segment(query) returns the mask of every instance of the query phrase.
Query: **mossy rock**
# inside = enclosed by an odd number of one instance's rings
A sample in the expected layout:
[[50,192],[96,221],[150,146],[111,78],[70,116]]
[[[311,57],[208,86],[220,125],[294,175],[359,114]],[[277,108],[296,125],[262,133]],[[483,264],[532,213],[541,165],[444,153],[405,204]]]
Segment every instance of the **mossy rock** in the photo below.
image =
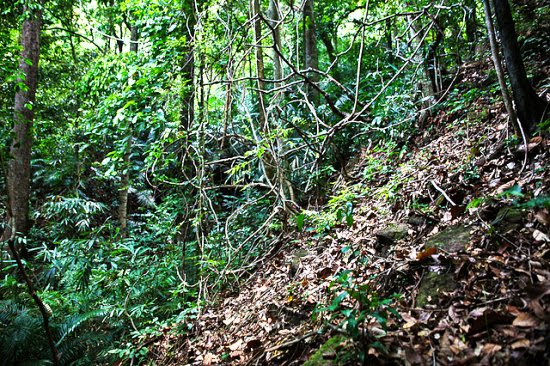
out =
[[340,335],[329,338],[303,365],[306,366],[328,366],[332,365],[336,366],[345,364],[342,362],[338,361],[342,343],[346,342],[347,338],[341,335]]
[[388,245],[392,244],[396,241],[405,238],[408,234],[408,226],[405,224],[399,223],[401,224],[390,224],[385,228],[375,233],[378,239],[380,244],[384,245]]
[[424,277],[421,282],[418,293],[416,299],[416,303],[418,307],[423,307],[429,303],[429,299],[437,299],[441,291],[447,292],[451,292],[456,289],[457,285],[453,278],[451,274],[440,274],[432,272],[428,272]]
[[470,228],[460,225],[456,226],[450,227],[435,235],[427,241],[426,248],[431,248],[435,247],[439,250],[446,252],[457,252],[465,249],[466,245],[470,242],[471,238],[470,232]]
[[524,214],[523,210],[516,208],[511,208],[507,207],[499,210],[495,219],[491,224],[500,227],[510,229],[516,229],[521,226],[523,220]]

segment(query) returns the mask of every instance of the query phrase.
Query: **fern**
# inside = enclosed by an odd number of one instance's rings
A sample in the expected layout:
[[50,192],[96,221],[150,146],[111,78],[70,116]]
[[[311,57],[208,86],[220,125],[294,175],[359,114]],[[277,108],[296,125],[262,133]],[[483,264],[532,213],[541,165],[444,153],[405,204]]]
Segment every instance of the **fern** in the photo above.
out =
[[[9,365],[16,364],[20,365],[29,364],[35,365],[50,364],[50,352],[44,334],[42,319],[37,312],[33,312],[23,305],[10,301],[0,302],[0,355],[1,365]],[[53,318],[51,319],[56,341],[56,346],[61,355],[61,364],[93,364],[94,357],[98,352],[100,346],[109,342],[110,338],[109,334],[101,334],[85,328],[84,324],[93,319],[97,319],[106,315],[106,310],[100,309],[81,314],[76,314],[68,317],[61,323],[56,323]]]
[[40,359],[40,355],[45,350],[44,345],[46,345],[42,325],[42,320],[38,314],[33,314],[23,305],[10,301],[0,302],[0,359],[4,360],[3,365],[13,364],[16,360],[19,363],[24,360],[35,360]]
[[135,194],[140,205],[141,205],[148,208],[156,208],[157,206],[154,199],[152,190],[139,190],[135,188],[131,187],[129,191],[134,194]]
[[106,310],[100,309],[81,314],[71,315],[63,324],[58,327],[58,333],[59,339],[55,345],[59,347],[60,345],[66,337],[75,332],[76,329],[83,323],[93,318],[101,317],[106,315]]

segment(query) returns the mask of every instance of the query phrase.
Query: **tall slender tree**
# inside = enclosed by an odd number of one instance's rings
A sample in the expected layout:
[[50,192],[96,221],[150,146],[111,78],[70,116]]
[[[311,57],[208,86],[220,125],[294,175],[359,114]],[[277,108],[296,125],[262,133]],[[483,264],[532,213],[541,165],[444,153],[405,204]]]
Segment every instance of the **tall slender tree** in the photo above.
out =
[[[317,42],[314,6],[314,0],[305,0],[304,3],[303,13],[304,25],[304,65],[306,69],[319,70],[319,62]],[[317,102],[319,98],[319,91],[309,85],[307,89],[308,94],[313,100]],[[307,74],[310,82],[316,83],[320,80],[318,72],[311,72]]]
[[[13,240],[17,234],[26,235],[31,226],[29,215],[30,182],[31,172],[32,128],[34,117],[34,108],[38,80],[38,67],[40,51],[40,36],[42,17],[41,3],[25,7],[24,13],[28,15],[22,24],[20,39],[22,49],[19,65],[20,76],[17,80],[18,89],[15,95],[12,135],[12,141],[10,149],[10,159],[8,163],[7,182],[8,201],[7,224],[2,236],[2,240]],[[24,258],[27,254],[26,249],[22,241],[18,241],[16,248]]]
[[[119,190],[119,200],[118,215],[120,227],[120,232],[122,237],[127,236],[128,216],[128,199],[130,184],[130,178],[131,162],[130,160],[132,147],[133,133],[133,126],[129,121],[125,139],[125,152],[123,158],[123,169],[120,178],[121,180]],[[130,48],[130,52],[137,53],[138,51],[138,41],[139,35],[137,26],[133,24],[130,27],[131,31]]]
[[279,81],[282,77],[282,68],[281,61],[280,57],[275,48],[280,52],[282,51],[281,43],[280,26],[280,12],[278,0],[270,0],[269,5],[268,12],[269,22],[272,30],[272,34],[274,46],[273,53],[273,57],[274,79]]
[[266,132],[267,128],[266,108],[264,95],[265,87],[265,70],[263,56],[263,50],[261,44],[262,36],[260,0],[252,0],[251,5],[251,14],[254,24],[255,54],[257,78],[257,84],[258,90],[257,94],[258,98],[259,116],[259,121],[261,130]]
[[508,0],[493,0],[498,29],[500,34],[503,52],[513,93],[513,98],[516,106],[519,122],[527,134],[531,134],[534,130],[537,124],[543,120],[548,108],[548,103],[535,92],[528,79],[517,40],[517,35]]
[[477,38],[477,17],[476,0],[464,0],[465,20],[465,30],[466,40],[470,46],[470,51],[474,51]]
[[195,95],[194,90],[195,64],[194,51],[195,33],[195,27],[197,23],[197,12],[195,0],[183,0],[181,9],[182,15],[182,31],[184,38],[184,46],[182,51],[181,66],[181,76],[184,83],[181,94],[180,124],[182,129],[186,131],[192,126],[194,118],[194,100]]

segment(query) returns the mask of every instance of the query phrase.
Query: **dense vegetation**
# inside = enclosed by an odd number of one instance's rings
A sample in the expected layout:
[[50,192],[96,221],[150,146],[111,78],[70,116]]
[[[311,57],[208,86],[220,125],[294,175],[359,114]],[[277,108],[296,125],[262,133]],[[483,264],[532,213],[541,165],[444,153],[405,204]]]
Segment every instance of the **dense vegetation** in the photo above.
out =
[[[302,235],[319,238],[338,225],[354,226],[358,199],[369,195],[367,188],[414,153],[420,140],[429,140],[458,120],[473,124],[487,123],[489,113],[505,104],[507,147],[527,145],[531,138],[548,136],[547,101],[539,92],[548,88],[550,7],[544,1],[466,0],[371,1],[367,0],[252,0],[248,2],[228,0],[126,0],[120,1],[24,0],[0,4],[0,118],[7,123],[0,125],[0,209],[2,237],[0,300],[0,361],[5,365],[31,362],[47,364],[127,364],[148,358],[146,342],[169,328],[184,338],[201,312],[224,294],[239,293],[239,286],[279,250]],[[317,315],[327,311],[348,317],[347,338],[360,339],[362,321],[373,316],[384,323],[397,313],[389,306],[400,294],[381,296],[367,287],[357,285],[345,270],[332,282],[333,294],[341,291],[360,304],[356,310],[346,308],[344,296],[315,311]],[[407,177],[406,173],[391,180],[382,196],[395,207],[423,211],[431,202],[398,198]],[[538,193],[529,192],[522,203],[536,208],[548,206],[543,179]],[[473,163],[462,168],[474,182],[481,169]],[[361,158],[363,170],[353,179],[349,172]],[[490,199],[473,195],[467,204],[478,205]],[[364,182],[362,192],[344,183],[355,180]]]

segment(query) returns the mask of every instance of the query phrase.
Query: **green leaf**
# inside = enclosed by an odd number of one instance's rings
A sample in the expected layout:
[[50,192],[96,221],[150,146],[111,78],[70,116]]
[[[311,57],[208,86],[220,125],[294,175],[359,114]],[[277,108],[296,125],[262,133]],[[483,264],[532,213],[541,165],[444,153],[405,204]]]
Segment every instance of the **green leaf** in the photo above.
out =
[[348,297],[348,292],[346,291],[341,292],[336,298],[334,298],[331,304],[328,309],[330,311],[334,311],[338,309],[342,301],[347,297]]
[[303,228],[305,220],[305,215],[302,213],[301,213],[296,216],[296,224],[299,232],[300,231],[303,229]]
[[354,222],[353,215],[351,214],[347,214],[346,217],[346,221],[347,225],[351,227],[352,226]]
[[525,195],[521,192],[521,188],[520,186],[516,184],[516,185],[501,193],[499,196],[503,196],[507,197],[511,196],[522,197]]
[[548,196],[540,196],[542,197],[537,197],[530,200],[521,206],[528,208],[543,207],[550,208],[550,197]]
[[476,208],[482,204],[485,200],[486,199],[480,198],[475,198],[467,205],[466,209],[475,208]]

